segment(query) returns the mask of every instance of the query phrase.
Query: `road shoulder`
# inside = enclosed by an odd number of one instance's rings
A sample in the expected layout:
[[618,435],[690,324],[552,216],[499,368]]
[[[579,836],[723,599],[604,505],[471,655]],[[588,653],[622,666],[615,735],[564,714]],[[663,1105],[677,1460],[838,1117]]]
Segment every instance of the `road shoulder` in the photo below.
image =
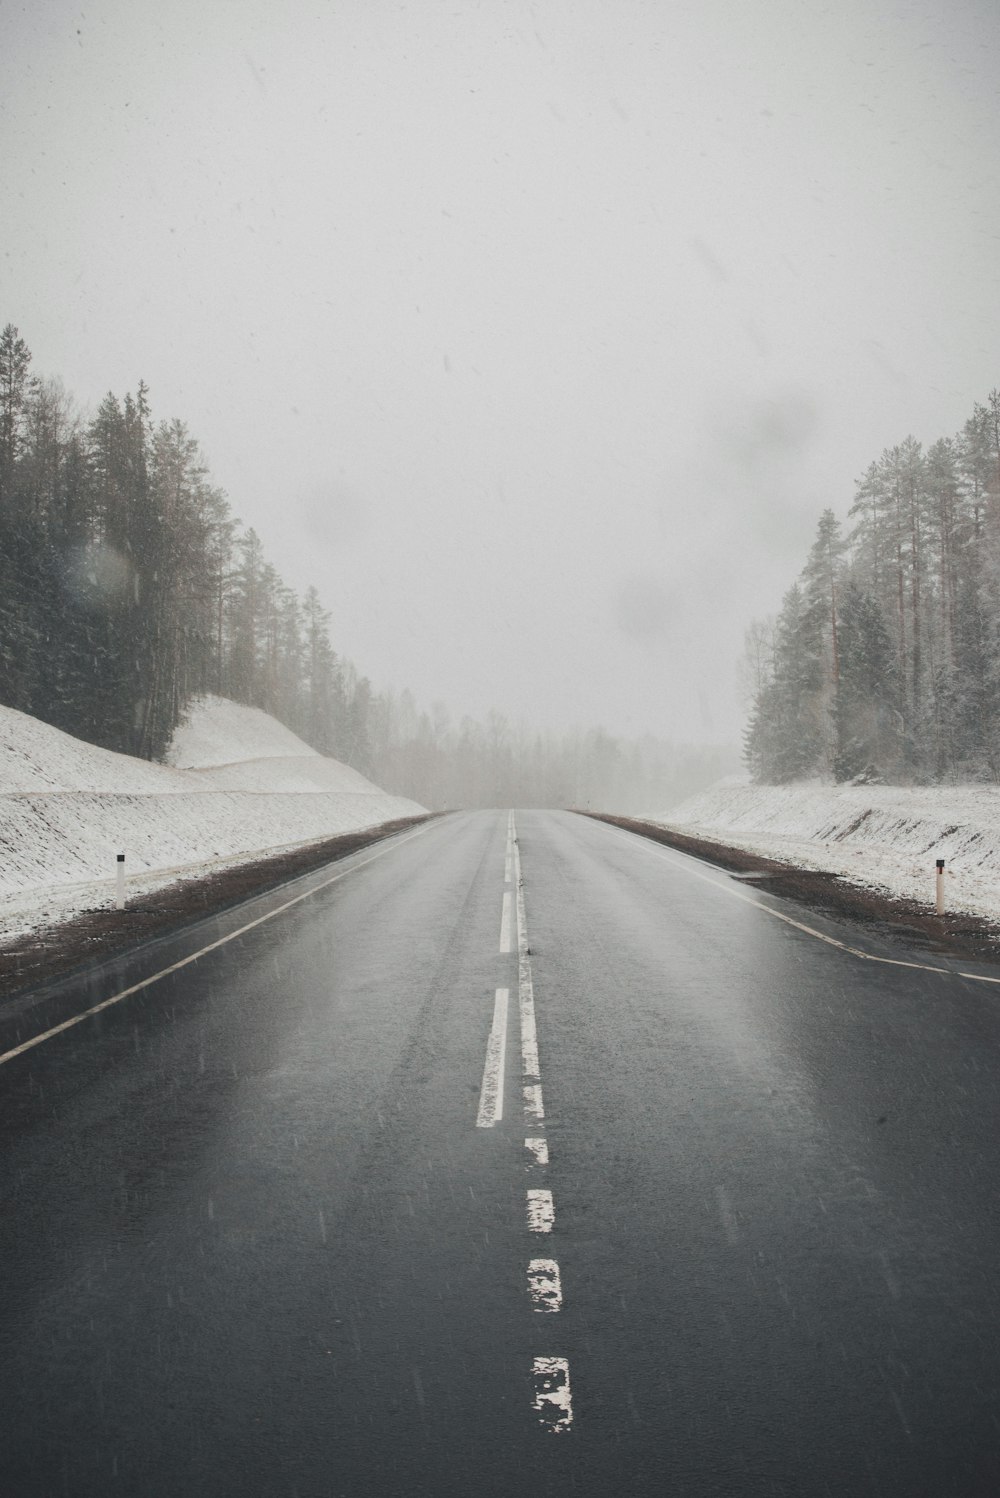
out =
[[837,874],[802,868],[709,839],[692,837],[656,823],[609,814],[584,811],[580,814],[633,833],[709,863],[765,893],[794,901],[834,922],[860,928],[890,945],[989,966],[1000,966],[1000,925],[964,912],[937,914],[928,906],[896,897],[872,887],[853,883]]
[[198,877],[187,878],[127,902],[124,910],[98,907],[71,920],[25,933],[0,946],[0,1007],[49,984],[88,973],[91,969],[165,937],[177,935],[208,917],[221,914],[244,902],[392,836],[428,821],[441,813],[428,813],[354,831]]

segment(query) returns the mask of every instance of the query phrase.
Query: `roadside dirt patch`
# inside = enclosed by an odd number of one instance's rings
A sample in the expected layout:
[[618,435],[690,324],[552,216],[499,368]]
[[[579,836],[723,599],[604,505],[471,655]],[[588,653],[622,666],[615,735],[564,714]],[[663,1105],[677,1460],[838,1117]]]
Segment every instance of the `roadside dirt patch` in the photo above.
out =
[[963,913],[946,913],[940,917],[928,906],[850,882],[833,873],[804,869],[710,840],[691,837],[645,821],[599,813],[582,813],[703,859],[771,893],[795,901],[831,919],[849,922],[892,944],[976,962],[1000,964],[1000,926],[979,917]]
[[431,820],[436,813],[406,818],[312,844],[276,856],[174,884],[131,900],[123,911],[102,908],[86,912],[69,922],[20,936],[0,948],[0,999],[27,992],[61,977],[130,950],[155,937],[175,933],[187,925],[228,908],[415,825]]

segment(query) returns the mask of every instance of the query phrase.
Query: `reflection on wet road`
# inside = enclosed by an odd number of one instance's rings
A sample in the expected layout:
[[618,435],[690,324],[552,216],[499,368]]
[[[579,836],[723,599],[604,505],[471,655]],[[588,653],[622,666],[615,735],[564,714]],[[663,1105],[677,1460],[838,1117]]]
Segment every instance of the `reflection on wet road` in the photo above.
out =
[[[19,1495],[234,1495],[593,1495],[974,1495],[1000,1492],[1000,1221],[995,1184],[1000,1118],[1000,999],[994,989],[952,977],[862,962],[726,893],[726,878],[609,827],[567,813],[460,813],[433,823],[295,904],[0,1067],[3,1160],[0,1492]],[[89,983],[76,1008],[94,1007],[289,899],[277,893]]]

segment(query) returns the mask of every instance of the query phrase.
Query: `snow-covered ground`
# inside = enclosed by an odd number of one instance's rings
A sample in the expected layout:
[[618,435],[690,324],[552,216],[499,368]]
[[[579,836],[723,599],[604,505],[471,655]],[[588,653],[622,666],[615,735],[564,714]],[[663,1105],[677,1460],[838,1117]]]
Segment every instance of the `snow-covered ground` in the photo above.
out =
[[947,787],[835,786],[816,782],[758,787],[739,777],[729,777],[665,813],[647,818],[691,836],[701,836],[800,866],[835,872],[854,882],[934,905],[936,860],[946,859],[946,908],[1000,919],[1000,788],[981,785]]
[[209,696],[199,701],[175,736],[163,767],[106,751],[73,738],[25,714],[0,706],[0,940],[114,901],[116,854],[126,853],[127,895],[147,892],[171,882],[301,844],[376,825],[424,810],[414,802],[387,794],[347,766],[316,753],[281,724],[261,711]]

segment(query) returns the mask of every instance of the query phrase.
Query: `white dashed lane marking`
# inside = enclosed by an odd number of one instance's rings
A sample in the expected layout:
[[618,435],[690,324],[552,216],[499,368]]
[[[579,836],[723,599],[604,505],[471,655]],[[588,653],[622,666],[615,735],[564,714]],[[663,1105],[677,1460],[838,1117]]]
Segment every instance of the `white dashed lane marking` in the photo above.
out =
[[509,993],[508,988],[498,988],[496,992],[493,1020],[487,1047],[476,1127],[491,1127],[503,1117],[503,1104],[507,1024]]
[[[527,1156],[526,1170],[542,1174],[549,1165],[548,1142],[539,1128],[545,1125],[531,963],[519,845],[513,811],[508,818],[504,868],[505,886],[501,923],[500,949],[503,954],[512,950],[512,924],[516,923],[516,947],[518,963],[518,1011],[520,1026],[524,1118],[531,1130],[523,1140]],[[573,1421],[568,1359],[556,1356],[538,1356],[532,1362],[533,1408],[542,1429],[555,1434],[570,1431]],[[563,1295],[559,1263],[553,1258],[530,1258],[527,1268],[527,1285],[530,1306],[535,1313],[551,1315],[562,1311]],[[526,1223],[532,1234],[553,1234],[556,1213],[551,1189],[535,1186],[526,1192]],[[492,1085],[488,1089],[485,1074],[479,1115],[481,1123],[487,1098],[496,1096]]]
[[547,1140],[542,1137],[530,1137],[525,1139],[525,1147],[531,1157],[528,1168],[548,1166],[549,1158]]
[[516,885],[516,918],[518,961],[518,991],[523,1075],[527,1080],[540,1081],[533,985],[527,934],[523,882],[521,876],[519,849],[515,843],[514,854],[514,870]]
[[511,895],[509,891],[504,891],[503,898],[499,945],[499,950],[502,955],[511,952]]
[[[539,1081],[540,1076],[533,989],[530,968],[530,961],[525,950],[519,954],[519,1010],[521,1034],[522,1069],[524,1079]],[[518,910],[519,944],[521,935],[523,902],[520,890],[518,896]]]
[[528,1268],[529,1293],[534,1311],[542,1313],[553,1313],[560,1311],[562,1304],[562,1292],[560,1274],[558,1264],[553,1259],[531,1259]]
[[554,1433],[563,1433],[569,1431],[573,1420],[568,1361],[560,1357],[536,1357],[533,1362],[532,1375],[534,1390],[532,1403],[541,1425]]
[[526,1118],[532,1122],[544,1122],[544,1110],[542,1098],[542,1090],[540,1084],[530,1084],[523,1087],[524,1109]]
[[550,1233],[553,1229],[555,1217],[554,1206],[551,1190],[545,1189],[528,1189],[527,1194],[526,1205],[528,1226],[530,1231],[537,1233]]

